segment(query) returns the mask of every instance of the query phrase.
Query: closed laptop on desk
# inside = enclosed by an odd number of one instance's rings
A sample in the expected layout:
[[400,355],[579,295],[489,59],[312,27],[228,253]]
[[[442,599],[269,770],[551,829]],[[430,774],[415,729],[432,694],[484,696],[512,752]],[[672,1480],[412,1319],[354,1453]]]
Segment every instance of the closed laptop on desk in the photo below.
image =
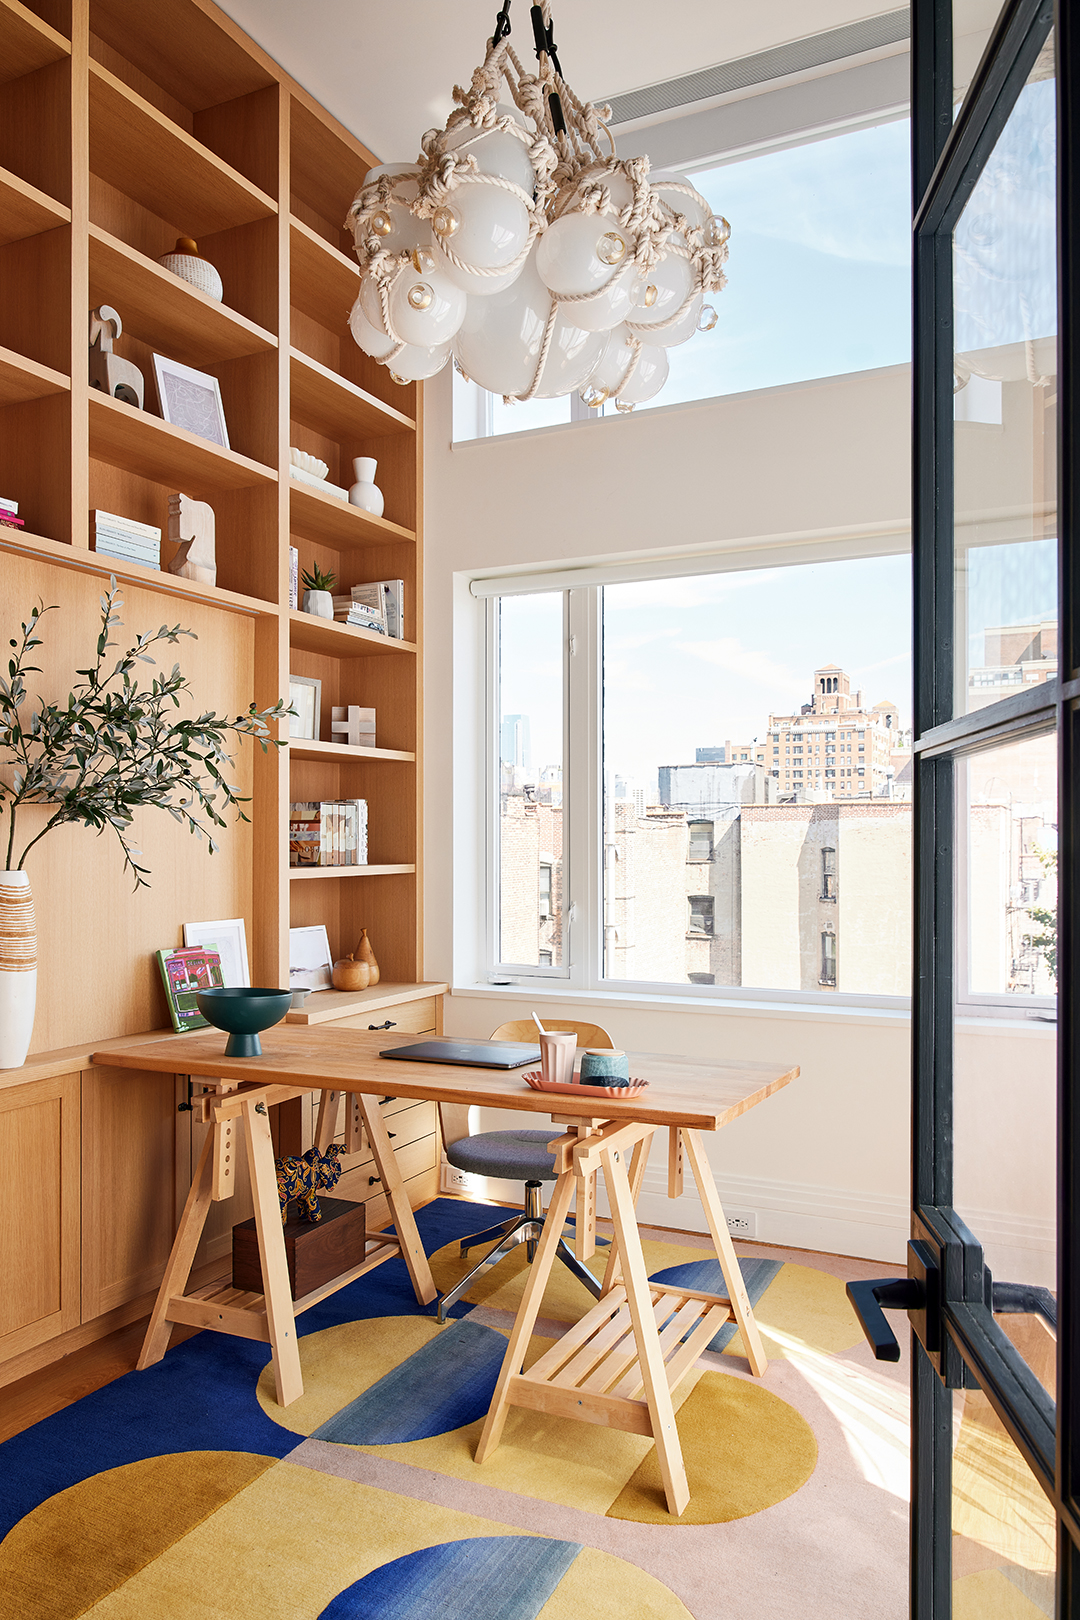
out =
[[540,1061],[540,1046],[527,1043],[499,1041],[476,1041],[459,1038],[441,1038],[388,1049],[379,1053],[382,1058],[503,1069],[511,1069]]

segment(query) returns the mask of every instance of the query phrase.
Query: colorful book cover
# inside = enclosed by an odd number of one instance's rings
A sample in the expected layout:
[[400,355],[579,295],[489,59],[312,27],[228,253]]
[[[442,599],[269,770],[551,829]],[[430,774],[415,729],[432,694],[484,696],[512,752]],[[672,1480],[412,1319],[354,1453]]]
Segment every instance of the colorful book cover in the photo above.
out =
[[198,991],[224,986],[219,952],[210,946],[157,952],[157,958],[165,989],[173,1026],[178,1032],[210,1026],[199,1010],[196,999]]

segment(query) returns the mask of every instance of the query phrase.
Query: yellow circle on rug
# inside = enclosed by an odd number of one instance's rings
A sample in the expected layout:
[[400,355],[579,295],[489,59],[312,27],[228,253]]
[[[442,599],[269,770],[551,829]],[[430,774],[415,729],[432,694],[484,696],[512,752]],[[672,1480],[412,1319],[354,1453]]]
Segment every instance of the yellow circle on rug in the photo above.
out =
[[377,1317],[345,1323],[300,1337],[298,1343],[304,1387],[303,1394],[284,1409],[277,1404],[272,1364],[268,1363],[259,1377],[256,1392],[260,1404],[271,1421],[296,1434],[308,1436],[415,1353],[447,1330],[430,1317],[394,1317]]
[[199,1451],[148,1458],[102,1472],[52,1496],[27,1515],[11,1530],[0,1548],[0,1613],[8,1620],[57,1620],[57,1616],[82,1614],[151,1563],[270,1468],[277,1459],[244,1453]]
[[678,1411],[677,1422],[691,1498],[681,1518],[673,1520],[667,1510],[656,1451],[652,1447],[608,1511],[608,1516],[644,1523],[694,1525],[721,1523],[758,1513],[793,1495],[811,1476],[817,1461],[817,1443],[810,1425],[792,1406],[754,1382],[711,1371],[702,1376]]
[[[853,1348],[863,1342],[862,1333],[842,1282],[831,1274],[811,1267],[785,1262],[754,1308],[754,1313],[769,1359],[786,1359],[804,1349],[830,1354]],[[745,1357],[741,1334],[737,1333],[722,1353]]]

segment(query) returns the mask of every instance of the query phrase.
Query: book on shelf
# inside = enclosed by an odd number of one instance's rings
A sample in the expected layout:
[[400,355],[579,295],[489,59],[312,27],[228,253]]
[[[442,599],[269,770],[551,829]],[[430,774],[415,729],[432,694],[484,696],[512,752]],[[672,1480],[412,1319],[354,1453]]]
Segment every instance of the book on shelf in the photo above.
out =
[[333,598],[334,617],[336,622],[355,627],[366,629],[385,636],[387,632],[385,617],[381,605],[373,607],[367,604],[354,601],[349,597],[335,596]]
[[160,553],[159,548],[131,544],[127,541],[99,533],[94,537],[93,550],[99,554],[109,556],[119,560],[135,562],[151,569],[160,570]]
[[351,586],[351,596],[353,601],[381,609],[386,629],[385,633],[392,639],[404,639],[403,614],[404,581],[400,580],[380,580]]
[[111,513],[98,509],[92,509],[90,513],[91,522],[95,530],[103,530],[115,533],[140,536],[147,540],[161,542],[162,528],[121,515]]
[[289,608],[295,610],[299,608],[299,577],[298,548],[289,545]]
[[12,516],[18,516],[19,510],[19,503],[14,499],[7,497],[0,497],[0,512],[6,513]]
[[351,800],[294,802],[290,804],[289,839],[290,866],[367,866],[367,803],[364,799]]
[[159,950],[156,954],[165,989],[170,1015],[174,1029],[179,1032],[209,1026],[196,1004],[198,991],[224,986],[219,951],[208,948],[195,947],[174,950]]
[[0,506],[0,525],[14,529],[21,529],[25,527],[25,520]]

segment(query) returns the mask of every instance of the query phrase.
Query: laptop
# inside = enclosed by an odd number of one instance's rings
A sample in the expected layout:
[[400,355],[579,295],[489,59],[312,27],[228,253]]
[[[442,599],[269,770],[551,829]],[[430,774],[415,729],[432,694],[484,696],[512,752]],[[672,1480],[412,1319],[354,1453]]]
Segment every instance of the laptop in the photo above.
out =
[[459,1038],[441,1038],[388,1049],[379,1053],[382,1058],[509,1070],[540,1061],[540,1045],[527,1043],[503,1041],[476,1041]]

